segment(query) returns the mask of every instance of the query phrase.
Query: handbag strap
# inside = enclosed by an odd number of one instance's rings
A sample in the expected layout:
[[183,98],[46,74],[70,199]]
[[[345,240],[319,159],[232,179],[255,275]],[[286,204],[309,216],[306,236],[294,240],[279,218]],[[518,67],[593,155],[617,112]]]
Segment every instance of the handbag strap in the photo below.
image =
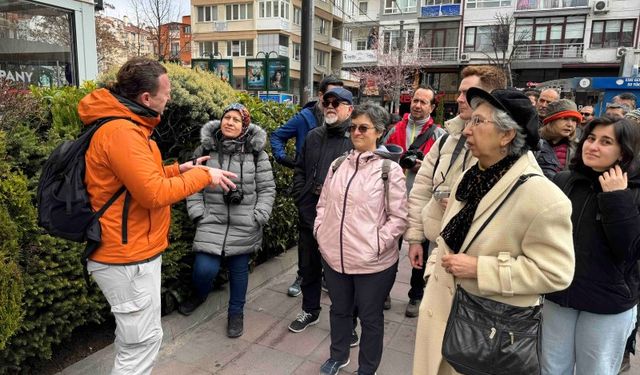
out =
[[480,234],[492,220],[503,205],[514,192],[531,177],[536,176],[542,176],[533,172],[532,174],[521,175],[508,193],[505,198],[491,214],[488,219],[484,222],[478,231],[477,231],[472,239],[463,251],[458,253],[465,253],[470,247]]

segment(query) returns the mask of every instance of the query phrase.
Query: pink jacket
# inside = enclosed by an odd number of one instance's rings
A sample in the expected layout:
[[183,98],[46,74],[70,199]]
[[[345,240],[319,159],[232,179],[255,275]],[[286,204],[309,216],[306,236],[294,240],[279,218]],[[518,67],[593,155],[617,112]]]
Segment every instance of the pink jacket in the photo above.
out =
[[314,233],[319,245],[320,251],[326,263],[335,271],[346,274],[368,274],[380,272],[392,266],[399,259],[398,237],[403,234],[407,226],[407,206],[405,178],[401,166],[392,162],[388,178],[389,189],[388,200],[389,212],[385,212],[385,191],[381,173],[383,158],[375,153],[369,152],[359,153],[353,149],[334,174],[330,169],[324,184],[317,208],[317,215],[314,227]]

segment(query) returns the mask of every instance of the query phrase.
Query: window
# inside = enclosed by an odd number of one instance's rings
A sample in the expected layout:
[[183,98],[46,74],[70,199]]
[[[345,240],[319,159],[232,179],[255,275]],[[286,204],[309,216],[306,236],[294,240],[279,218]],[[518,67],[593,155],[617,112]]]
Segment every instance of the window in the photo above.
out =
[[293,9],[293,23],[296,25],[301,25],[301,8],[295,7]]
[[237,40],[235,41],[227,41],[227,57],[242,57],[253,56],[253,40]]
[[314,19],[316,33],[318,33],[324,35],[329,35],[330,26],[330,22],[329,21],[322,18],[316,16]]
[[367,50],[367,39],[359,39],[357,40],[356,41],[356,50]]
[[425,2],[425,6],[443,5],[452,4],[460,4],[461,2],[461,0],[426,0]]
[[171,51],[170,53],[172,57],[176,57],[180,52],[180,44],[178,43],[171,43]]
[[384,14],[412,13],[416,11],[416,0],[385,0]]
[[301,44],[293,42],[292,45],[293,52],[292,59],[295,61],[300,61],[301,51]]
[[481,8],[502,7],[506,7],[511,6],[511,0],[467,0],[467,8]]
[[[399,45],[398,34],[399,36],[399,30],[394,30],[390,31],[385,31],[383,35],[383,53],[387,54],[398,49]],[[404,37],[402,41],[403,46],[403,50],[408,52],[412,52],[414,48],[415,38],[415,30],[409,30],[404,30]]]
[[218,42],[209,41],[206,41],[202,42],[198,42],[198,47],[199,57],[203,57],[206,58],[219,53],[218,46]]
[[516,21],[515,37],[527,44],[560,44],[583,43],[584,38],[585,16],[568,16],[566,17],[551,17],[529,18],[518,18]]
[[217,20],[217,7],[215,6],[198,6],[197,9],[197,22],[212,22]]
[[322,51],[316,49],[314,50],[315,54],[315,65],[317,66],[326,67],[328,62],[328,52]]
[[366,17],[368,10],[368,2],[364,1],[360,1],[358,6],[359,10],[359,15],[365,15]]
[[185,26],[184,29],[184,34],[191,34],[191,26]]
[[231,4],[226,6],[226,20],[241,20],[252,19],[253,17],[252,11],[253,11],[253,4]]
[[277,17],[288,19],[290,18],[289,12],[290,6],[290,0],[268,0],[264,1],[259,1],[259,17],[262,18],[279,18]]
[[468,27],[465,29],[464,50],[466,52],[488,52],[493,50],[492,43],[492,26],[481,26],[479,27]]
[[344,28],[343,35],[343,41],[351,43],[352,39],[353,29],[349,28]]
[[459,28],[459,22],[436,22],[432,23],[425,23],[421,25],[420,36],[420,47],[425,48],[456,47],[458,42]]
[[591,44],[591,48],[609,48],[623,46],[632,47],[635,27],[635,20],[609,20],[605,21],[594,21],[592,25]]

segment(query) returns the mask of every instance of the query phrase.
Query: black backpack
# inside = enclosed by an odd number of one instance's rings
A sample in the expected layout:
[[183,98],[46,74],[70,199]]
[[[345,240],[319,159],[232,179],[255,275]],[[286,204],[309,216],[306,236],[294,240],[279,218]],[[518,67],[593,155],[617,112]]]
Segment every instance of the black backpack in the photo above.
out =
[[105,204],[99,211],[95,212],[92,208],[84,181],[85,173],[85,153],[95,132],[104,124],[115,119],[131,119],[124,117],[107,117],[98,120],[79,135],[77,139],[65,141],[54,150],[43,166],[37,191],[38,225],[44,228],[50,235],[72,241],[89,243],[82,257],[82,262],[85,266],[87,258],[97,247],[101,240],[101,228],[98,220],[115,200],[126,191],[125,185],[121,187]]

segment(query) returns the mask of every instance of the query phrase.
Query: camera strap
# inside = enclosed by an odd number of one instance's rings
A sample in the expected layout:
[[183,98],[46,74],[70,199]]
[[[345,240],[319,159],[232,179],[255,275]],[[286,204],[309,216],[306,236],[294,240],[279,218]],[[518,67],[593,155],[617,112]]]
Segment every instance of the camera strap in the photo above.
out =
[[417,137],[416,137],[412,143],[409,147],[408,150],[416,150],[420,148],[429,138],[433,136],[437,127],[437,126],[434,122],[426,131],[422,133]]

